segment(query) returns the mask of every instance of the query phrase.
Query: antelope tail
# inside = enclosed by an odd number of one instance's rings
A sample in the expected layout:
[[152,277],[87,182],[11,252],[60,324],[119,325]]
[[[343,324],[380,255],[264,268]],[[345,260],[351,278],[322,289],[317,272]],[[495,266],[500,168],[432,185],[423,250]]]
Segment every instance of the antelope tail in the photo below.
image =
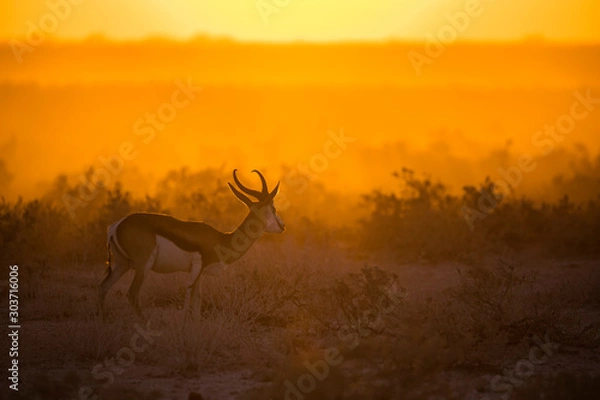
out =
[[110,244],[108,241],[106,245],[108,255],[106,263],[107,267],[105,272],[105,276],[106,276],[110,275],[111,271],[111,253]]

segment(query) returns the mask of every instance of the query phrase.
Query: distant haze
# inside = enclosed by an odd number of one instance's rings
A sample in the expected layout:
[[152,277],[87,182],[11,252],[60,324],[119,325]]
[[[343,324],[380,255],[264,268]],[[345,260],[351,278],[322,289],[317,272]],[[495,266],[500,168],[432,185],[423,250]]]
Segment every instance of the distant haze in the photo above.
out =
[[[165,41],[149,41],[134,43],[87,42],[40,46],[19,66],[6,46],[0,54],[1,78],[0,89],[3,117],[0,121],[0,145],[4,164],[0,169],[1,191],[7,197],[40,195],[58,174],[64,173],[76,180],[87,167],[102,167],[101,160],[117,154],[124,141],[136,145],[136,158],[126,162],[120,181],[125,179],[132,190],[152,191],[153,183],[168,171],[183,167],[266,168],[272,176],[281,176],[283,169],[309,163],[315,155],[323,152],[330,133],[342,131],[356,140],[315,179],[333,189],[358,192],[395,184],[390,174],[404,166],[440,179],[458,191],[462,185],[498,178],[498,168],[514,165],[521,154],[541,155],[542,149],[531,141],[536,132],[571,110],[575,92],[589,90],[600,96],[600,48],[595,46],[512,44],[456,44],[417,75],[406,54],[411,50],[422,51],[422,44],[256,45],[206,40],[184,44]],[[519,191],[536,193],[558,175],[573,176],[577,165],[598,155],[599,143],[600,109],[578,122],[575,128],[524,182]],[[157,131],[149,143],[144,143],[143,120],[172,98],[178,82],[188,82],[203,89],[163,130]]]

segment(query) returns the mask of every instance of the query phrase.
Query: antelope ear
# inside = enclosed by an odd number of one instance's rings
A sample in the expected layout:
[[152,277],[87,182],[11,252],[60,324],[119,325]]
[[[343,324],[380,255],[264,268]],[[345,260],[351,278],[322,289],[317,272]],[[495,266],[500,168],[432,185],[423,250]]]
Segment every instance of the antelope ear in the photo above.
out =
[[253,206],[253,202],[245,195],[239,191],[230,183],[228,183],[228,185],[236,197],[248,207],[250,208]]
[[271,200],[277,195],[279,190],[280,182],[278,182],[274,189],[269,193],[268,198]]

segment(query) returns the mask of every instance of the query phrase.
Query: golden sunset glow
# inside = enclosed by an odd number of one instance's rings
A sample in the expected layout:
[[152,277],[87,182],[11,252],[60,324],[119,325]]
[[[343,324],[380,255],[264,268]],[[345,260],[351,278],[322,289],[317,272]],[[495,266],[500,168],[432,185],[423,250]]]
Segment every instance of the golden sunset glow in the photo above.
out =
[[587,399],[599,390],[600,313],[600,0],[21,0],[0,3],[0,249],[0,309],[10,319],[1,338],[3,383],[15,399],[247,399]]
[[[153,182],[167,170],[182,166],[261,165],[274,169],[308,162],[323,146],[330,132],[343,130],[358,141],[356,147],[317,179],[354,192],[393,182],[388,173],[399,165],[391,162],[370,167],[379,172],[375,178],[363,173],[360,161],[385,148],[390,154],[386,160],[398,159],[416,169],[433,173],[457,187],[469,181],[481,179],[495,170],[487,158],[503,147],[515,157],[521,152],[539,152],[530,138],[565,110],[574,90],[600,84],[598,51],[600,3],[586,0],[553,2],[529,1],[356,1],[342,2],[309,0],[228,2],[224,1],[83,1],[51,0],[4,4],[0,34],[5,43],[0,51],[7,116],[1,123],[0,143],[6,150],[7,198],[42,193],[60,172],[75,176],[87,167],[97,168],[125,142],[133,142],[140,155],[129,161],[120,179],[129,180],[140,190],[152,192]],[[177,87],[179,81],[204,89],[161,130],[148,122]],[[565,151],[583,142],[594,155],[600,142],[594,128],[600,116],[594,112],[577,126],[577,138],[566,142]],[[529,190],[538,189],[550,176],[538,171]],[[147,142],[142,142],[144,127],[137,124],[139,120],[158,132]],[[452,169],[472,166],[457,176]],[[33,162],[11,167],[19,159]]]
[[[425,38],[428,32],[434,32],[445,21],[445,17],[465,9],[469,0],[380,0],[376,1],[356,0],[341,2],[333,0],[255,0],[235,1],[207,0],[203,1],[187,0],[134,0],[125,2],[113,0],[99,2],[79,0],[72,7],[72,15],[63,21],[54,34],[59,39],[84,38],[93,35],[102,35],[114,40],[137,39],[156,36],[185,39],[200,35],[224,36],[239,40],[280,41],[300,40],[309,41],[370,40],[400,39],[405,40],[420,40]],[[562,41],[597,42],[600,38],[600,26],[597,22],[600,15],[600,4],[593,0],[556,1],[476,0],[483,12],[459,38],[466,40],[515,40],[533,36]],[[64,9],[62,0],[27,0],[17,3],[4,3],[0,23],[0,38],[23,37],[27,31],[26,20],[38,20],[50,9],[49,3]]]

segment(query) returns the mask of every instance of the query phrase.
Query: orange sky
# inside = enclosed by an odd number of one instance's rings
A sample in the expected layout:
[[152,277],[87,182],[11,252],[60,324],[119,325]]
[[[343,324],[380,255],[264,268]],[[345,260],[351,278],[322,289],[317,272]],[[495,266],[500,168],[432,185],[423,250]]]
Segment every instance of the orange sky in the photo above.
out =
[[[131,186],[144,191],[169,170],[185,167],[259,168],[277,176],[282,167],[306,163],[322,150],[329,131],[343,129],[359,141],[325,173],[317,177],[347,191],[392,185],[391,172],[403,166],[434,175],[457,188],[483,180],[523,152],[540,153],[532,144],[532,135],[570,110],[575,90],[591,89],[600,96],[600,23],[600,0],[480,0],[479,8],[472,6],[474,0],[166,0],[24,0],[0,5],[0,41],[9,40],[10,46],[0,46],[0,102],[6,115],[0,122],[0,198],[42,194],[59,173],[77,180],[85,168],[103,166],[99,160],[112,156],[123,142],[139,139],[135,123],[170,100],[178,79],[206,88],[150,145],[140,145],[139,157],[128,163],[122,178]],[[30,42],[42,29],[46,39],[69,40],[100,36],[116,40],[133,40],[160,36],[181,40],[203,34],[252,41],[414,40],[422,40],[448,30],[451,25],[457,40],[474,40],[482,43],[460,43],[416,69],[408,55],[413,51],[428,52],[426,43],[302,44],[298,45],[231,43],[218,40],[122,43],[94,40],[45,46]],[[600,154],[598,131],[600,110],[585,119],[559,148],[581,157]],[[557,151],[557,159],[550,161],[529,181],[547,182],[557,175],[570,173],[569,157]],[[541,42],[499,44],[488,41],[542,38],[563,42],[593,42],[597,45],[548,44]],[[269,14],[260,14],[256,6],[280,5]],[[29,43],[14,47],[14,39]]]
[[[466,40],[517,40],[526,37],[540,37],[562,41],[600,41],[600,3],[596,0],[411,0],[195,0],[107,0],[100,1],[83,0],[24,0],[17,2],[2,2],[0,16],[0,39],[25,38],[30,20],[38,27],[54,3],[61,14],[56,26],[52,26],[52,21],[47,21],[51,35],[57,38],[82,38],[92,35],[101,35],[115,39],[136,39],[158,35],[176,38],[186,38],[201,34],[227,36],[244,40],[278,41],[293,40],[327,41],[334,40],[375,40],[388,38],[411,39],[424,39],[428,33],[435,33],[447,23],[446,15],[463,11],[469,1],[479,1],[481,9],[477,17],[472,18],[458,38]],[[263,5],[263,16],[257,9],[257,4]],[[283,5],[276,8],[268,8],[274,4]]]

